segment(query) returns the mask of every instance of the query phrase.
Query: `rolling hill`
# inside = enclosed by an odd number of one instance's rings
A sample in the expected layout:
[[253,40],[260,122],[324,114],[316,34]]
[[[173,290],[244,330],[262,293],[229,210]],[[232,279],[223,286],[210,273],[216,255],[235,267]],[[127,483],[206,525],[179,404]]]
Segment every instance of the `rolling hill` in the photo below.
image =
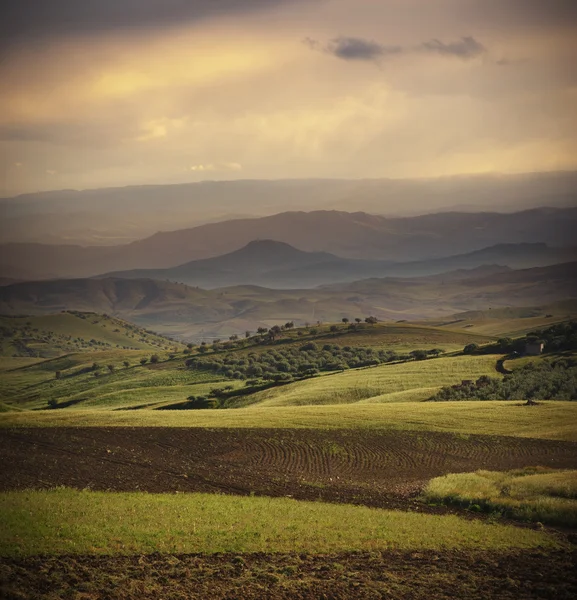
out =
[[165,334],[185,339],[200,339],[228,336],[292,320],[298,323],[335,322],[344,317],[352,318],[373,315],[382,320],[420,319],[432,317],[446,317],[468,310],[484,310],[491,308],[539,306],[577,297],[577,271],[575,262],[558,265],[520,270],[481,268],[418,278],[376,278],[309,289],[272,289],[247,285],[205,290],[171,282],[142,279],[81,279],[18,283],[0,288],[0,315],[45,314],[67,309],[101,312],[127,319]]
[[[134,269],[164,269],[233,252],[255,240],[273,240],[286,243],[307,252],[326,252],[348,259],[404,262],[429,260],[478,251],[499,244],[546,244],[559,248],[575,245],[574,232],[577,228],[577,208],[549,209],[540,208],[511,214],[452,212],[401,218],[388,218],[360,212],[352,213],[333,211],[287,212],[267,217],[234,220],[208,224],[193,228],[159,233],[129,244],[109,247],[12,243],[0,246],[0,276],[25,280],[30,273],[36,278],[63,277],[84,277]],[[530,262],[522,266],[534,266],[543,262]],[[559,258],[550,256],[548,262],[558,262]]]

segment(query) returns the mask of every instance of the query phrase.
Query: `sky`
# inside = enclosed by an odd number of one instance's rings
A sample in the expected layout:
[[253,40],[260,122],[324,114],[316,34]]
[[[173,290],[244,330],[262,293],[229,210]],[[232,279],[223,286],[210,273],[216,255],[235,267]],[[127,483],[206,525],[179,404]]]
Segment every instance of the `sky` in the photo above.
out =
[[216,0],[4,0],[0,18],[0,197],[41,190],[238,179],[428,177],[490,172],[509,173],[577,169],[577,3],[573,0]]

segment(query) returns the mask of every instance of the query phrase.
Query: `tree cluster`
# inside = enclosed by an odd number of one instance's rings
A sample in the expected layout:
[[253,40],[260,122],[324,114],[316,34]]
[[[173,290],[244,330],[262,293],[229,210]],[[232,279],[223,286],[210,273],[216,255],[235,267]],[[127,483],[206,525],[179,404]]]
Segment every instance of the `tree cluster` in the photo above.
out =
[[389,350],[377,350],[372,348],[343,346],[327,343],[323,345],[311,341],[300,345],[293,344],[268,350],[263,352],[251,352],[246,355],[230,354],[200,358],[194,357],[187,360],[186,366],[193,369],[206,370],[233,379],[261,379],[275,381],[289,381],[293,379],[313,376],[320,372],[339,371],[351,368],[366,367],[393,361],[420,359],[435,355],[441,352],[437,349],[425,351],[423,350],[401,355]]
[[430,399],[435,401],[460,400],[577,400],[577,365],[570,360],[562,359],[552,362],[530,363],[506,375],[502,379],[483,376],[473,383],[450,386],[444,387]]

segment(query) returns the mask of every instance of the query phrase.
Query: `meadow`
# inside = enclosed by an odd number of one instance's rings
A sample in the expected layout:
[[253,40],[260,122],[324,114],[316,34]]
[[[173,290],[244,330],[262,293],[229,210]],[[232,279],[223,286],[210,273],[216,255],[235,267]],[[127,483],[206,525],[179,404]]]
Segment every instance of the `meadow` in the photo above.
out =
[[285,498],[265,498],[202,494],[167,494],[117,493],[56,489],[47,491],[8,492],[0,494],[0,509],[3,525],[0,535],[0,555],[7,556],[50,554],[93,554],[202,553],[305,552],[318,553],[396,549],[450,549],[557,548],[562,544],[553,537],[540,532],[503,525],[467,520],[451,515],[442,516],[375,509],[353,506],[298,501]]

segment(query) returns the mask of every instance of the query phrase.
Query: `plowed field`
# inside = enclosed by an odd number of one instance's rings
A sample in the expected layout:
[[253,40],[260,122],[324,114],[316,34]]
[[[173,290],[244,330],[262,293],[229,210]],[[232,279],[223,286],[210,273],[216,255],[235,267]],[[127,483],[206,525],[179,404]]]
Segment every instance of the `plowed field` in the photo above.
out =
[[20,428],[2,430],[0,434],[0,490],[62,486],[99,490],[165,492],[217,492],[266,495],[345,502],[392,508],[406,508],[428,479],[450,472],[465,472],[480,469],[502,470],[537,465],[559,468],[577,468],[577,443],[505,437],[463,436],[445,433],[336,430],[145,428]]
[[326,555],[264,554],[238,556],[225,554],[211,556],[167,555],[104,557],[92,556],[34,557],[23,559],[0,559],[0,595],[7,600],[37,599],[52,600],[72,599],[173,600],[378,600],[433,600],[460,598],[474,600],[498,599],[503,600],[545,599],[572,600],[577,596],[577,554],[573,552],[532,553],[430,552],[390,552],[346,553]]

